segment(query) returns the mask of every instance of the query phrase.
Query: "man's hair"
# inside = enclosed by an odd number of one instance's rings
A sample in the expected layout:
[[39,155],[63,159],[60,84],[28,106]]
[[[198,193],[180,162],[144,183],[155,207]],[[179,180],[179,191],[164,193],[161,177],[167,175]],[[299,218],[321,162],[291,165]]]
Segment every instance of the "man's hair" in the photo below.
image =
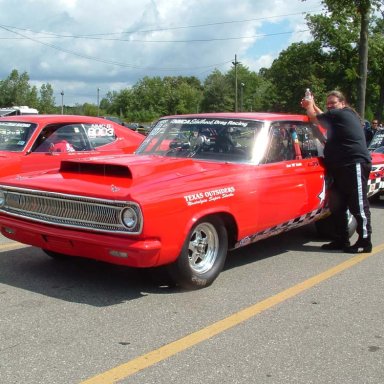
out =
[[353,111],[356,115],[360,121],[361,125],[364,126],[364,121],[356,110],[350,106],[346,99],[346,98],[343,93],[337,90],[333,90],[328,93],[327,98],[331,96],[337,97],[340,102],[344,102],[346,107]]
[[347,104],[346,98],[343,93],[337,90],[332,90],[334,91],[329,92],[327,96],[327,98],[331,96],[333,96],[337,97],[340,102],[345,102]]

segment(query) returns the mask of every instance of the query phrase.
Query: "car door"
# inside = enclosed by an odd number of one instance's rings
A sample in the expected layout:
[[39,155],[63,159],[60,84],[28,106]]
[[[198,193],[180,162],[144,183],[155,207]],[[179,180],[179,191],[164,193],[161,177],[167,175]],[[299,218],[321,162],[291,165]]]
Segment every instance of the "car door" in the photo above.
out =
[[253,202],[252,207],[248,207],[249,217],[249,226],[255,225],[254,230],[266,229],[295,220],[299,220],[305,215],[310,214],[324,205],[325,191],[324,168],[319,158],[315,152],[310,156],[303,158],[297,132],[298,122],[277,122],[270,126],[269,137],[266,151],[260,165],[254,167],[253,176],[249,183],[250,198]]

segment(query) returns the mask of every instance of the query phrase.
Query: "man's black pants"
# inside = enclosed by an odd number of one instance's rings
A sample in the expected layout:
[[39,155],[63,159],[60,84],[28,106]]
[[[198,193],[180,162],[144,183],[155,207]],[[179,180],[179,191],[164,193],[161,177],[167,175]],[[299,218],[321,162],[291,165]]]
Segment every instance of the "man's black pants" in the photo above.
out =
[[332,168],[329,172],[333,179],[333,183],[331,187],[330,200],[329,205],[335,220],[336,228],[336,239],[342,242],[347,242],[349,238],[348,231],[348,209],[355,218],[357,222],[357,232],[359,236],[359,240],[370,239],[372,230],[371,225],[371,218],[368,198],[367,197],[368,188],[367,184],[371,168],[371,163],[358,163],[345,166]]

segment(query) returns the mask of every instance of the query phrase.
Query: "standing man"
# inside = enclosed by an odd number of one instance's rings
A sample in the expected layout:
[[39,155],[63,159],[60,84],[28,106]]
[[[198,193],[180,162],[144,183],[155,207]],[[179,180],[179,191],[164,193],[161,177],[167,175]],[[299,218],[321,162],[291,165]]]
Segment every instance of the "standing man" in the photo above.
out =
[[[302,100],[302,105],[306,110],[311,121],[318,123],[327,130],[327,138],[324,149],[324,161],[327,172],[333,179],[330,194],[330,209],[335,219],[336,229],[336,235],[335,240],[321,247],[327,250],[342,250],[348,253],[363,253],[372,251],[371,234],[371,218],[369,204],[367,196],[367,184],[371,167],[371,157],[367,147],[362,122],[357,112],[347,105],[344,95],[338,91],[332,91],[327,96],[326,102],[327,112],[322,112],[315,102],[313,98],[306,98]],[[354,245],[350,246],[348,230],[348,209],[357,221],[358,240]]]
[[373,132],[373,136],[378,130],[381,130],[381,128],[377,119],[374,119],[373,121],[372,119],[371,128]]

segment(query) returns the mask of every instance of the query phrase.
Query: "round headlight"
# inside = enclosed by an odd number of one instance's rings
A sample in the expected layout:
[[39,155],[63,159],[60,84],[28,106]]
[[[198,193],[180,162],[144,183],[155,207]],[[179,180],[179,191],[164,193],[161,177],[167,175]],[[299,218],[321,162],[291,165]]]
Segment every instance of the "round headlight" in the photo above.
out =
[[122,213],[122,221],[125,226],[130,229],[132,229],[136,227],[138,223],[138,216],[136,210],[135,210],[131,207],[127,207]]
[[0,190],[0,207],[2,207],[5,203],[5,195],[4,191]]

